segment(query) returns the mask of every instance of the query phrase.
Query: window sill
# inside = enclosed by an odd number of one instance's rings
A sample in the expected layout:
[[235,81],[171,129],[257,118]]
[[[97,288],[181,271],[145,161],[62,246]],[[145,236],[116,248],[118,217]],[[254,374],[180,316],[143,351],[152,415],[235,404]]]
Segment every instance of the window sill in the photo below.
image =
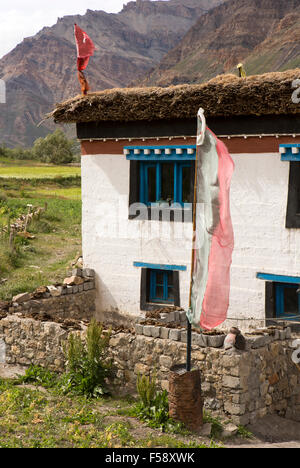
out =
[[144,311],[155,311],[159,309],[170,309],[170,311],[174,310],[175,305],[174,304],[152,303],[146,303],[142,305],[141,306],[141,310]]

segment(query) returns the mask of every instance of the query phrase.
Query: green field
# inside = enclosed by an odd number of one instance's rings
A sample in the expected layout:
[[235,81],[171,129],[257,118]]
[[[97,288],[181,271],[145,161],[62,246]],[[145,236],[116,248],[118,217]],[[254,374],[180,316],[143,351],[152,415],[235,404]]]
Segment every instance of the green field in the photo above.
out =
[[[73,261],[81,252],[81,188],[80,167],[30,165],[27,161],[21,166],[11,161],[6,164],[2,160],[0,166],[0,300],[11,300],[12,296],[22,292],[31,292],[39,286],[52,284],[63,280]],[[3,228],[14,221],[21,215],[27,213],[29,203],[37,208],[47,206],[47,211],[30,225],[27,230],[35,238],[31,240],[16,236],[13,248],[9,247],[9,235],[2,232]]]
[[57,178],[58,177],[73,177],[81,175],[81,171],[80,167],[57,166],[37,165],[20,165],[8,165],[0,162],[0,177],[3,178],[31,179]]

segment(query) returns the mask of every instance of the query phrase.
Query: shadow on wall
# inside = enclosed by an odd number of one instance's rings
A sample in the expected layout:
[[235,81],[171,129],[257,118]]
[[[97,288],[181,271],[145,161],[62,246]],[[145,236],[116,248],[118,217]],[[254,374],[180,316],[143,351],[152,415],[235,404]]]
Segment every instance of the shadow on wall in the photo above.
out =
[[130,328],[134,326],[135,322],[135,318],[120,312],[117,304],[109,289],[108,288],[98,275],[96,277],[96,288],[97,292],[96,299],[96,310],[95,319],[107,325],[118,326],[122,326]]

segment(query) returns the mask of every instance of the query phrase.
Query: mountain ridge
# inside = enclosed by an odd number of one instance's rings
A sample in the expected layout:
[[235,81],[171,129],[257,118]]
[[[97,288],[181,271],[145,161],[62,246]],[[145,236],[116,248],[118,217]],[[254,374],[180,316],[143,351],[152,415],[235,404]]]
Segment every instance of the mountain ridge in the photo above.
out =
[[176,46],[163,58],[161,62],[145,79],[138,83],[144,86],[165,86],[186,83],[197,83],[209,80],[218,74],[229,73],[234,71],[237,64],[242,61],[247,71],[251,74],[285,70],[298,67],[300,63],[300,40],[299,36],[300,24],[300,0],[229,0],[216,7],[200,17],[196,23]]
[[0,141],[12,146],[18,145],[30,146],[37,137],[44,136],[55,127],[48,122],[36,127],[45,114],[51,110],[56,102],[79,93],[79,87],[76,75],[76,49],[73,30],[75,22],[85,29],[96,44],[96,51],[86,71],[92,90],[126,86],[134,80],[139,79],[158,64],[167,51],[175,46],[203,12],[209,7],[220,3],[224,0],[172,0],[167,2],[159,1],[139,0],[135,2],[129,2],[119,14],[88,10],[85,15],[72,15],[59,18],[55,25],[44,28],[34,36],[25,39],[0,60],[0,78],[6,82],[7,94],[7,104],[1,104],[0,125]]

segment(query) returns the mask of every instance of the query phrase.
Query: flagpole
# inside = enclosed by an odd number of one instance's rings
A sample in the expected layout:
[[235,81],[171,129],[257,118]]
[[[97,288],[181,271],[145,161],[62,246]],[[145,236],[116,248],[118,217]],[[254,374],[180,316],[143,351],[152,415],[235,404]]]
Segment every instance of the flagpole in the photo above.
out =
[[[201,107],[198,112],[197,119],[200,115],[202,122],[202,135],[199,142],[198,129],[197,132],[196,157],[195,162],[194,192],[193,205],[193,233],[192,242],[191,265],[190,285],[189,302],[189,308],[191,308],[192,292],[192,285],[195,262],[196,242],[196,216],[197,194],[197,189],[198,179],[197,175],[198,157],[198,147],[204,142],[206,126],[206,123],[204,115],[204,111]],[[187,354],[186,369],[189,373],[191,369],[191,361],[192,339],[192,325],[188,319],[187,328]]]

